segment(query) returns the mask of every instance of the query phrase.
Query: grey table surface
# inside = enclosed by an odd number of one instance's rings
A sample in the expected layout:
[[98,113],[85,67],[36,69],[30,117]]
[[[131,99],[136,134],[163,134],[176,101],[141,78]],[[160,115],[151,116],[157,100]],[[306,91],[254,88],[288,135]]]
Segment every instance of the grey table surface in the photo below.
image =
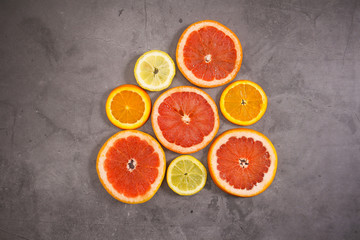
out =
[[[0,239],[232,239],[360,239],[360,129],[360,1],[352,0],[315,1],[311,0],[293,1],[154,1],[5,1],[1,0],[0,6]],[[264,193],[252,198],[238,198],[222,192],[209,177],[205,188],[195,196],[181,197],[172,192],[165,181],[155,196],[148,202],[138,205],[128,205],[117,201],[106,192],[99,181],[95,167],[97,154],[104,141],[119,130],[108,121],[104,107],[109,91],[124,83],[136,84],[133,74],[134,63],[143,52],[153,49],[166,50],[174,59],[176,46],[180,35],[189,24],[203,19],[213,19],[225,24],[237,34],[243,46],[244,57],[241,69],[235,79],[249,79],[261,85],[268,95],[269,102],[267,111],[262,119],[250,127],[267,135],[275,145],[279,159],[277,175],[272,185]],[[171,87],[190,84],[178,70]],[[205,90],[218,102],[224,86]],[[208,147],[192,155],[206,165]],[[221,116],[220,132],[237,127]],[[139,129],[154,136],[150,120]],[[167,163],[179,154],[166,150]],[[148,92],[153,102],[161,92]]]

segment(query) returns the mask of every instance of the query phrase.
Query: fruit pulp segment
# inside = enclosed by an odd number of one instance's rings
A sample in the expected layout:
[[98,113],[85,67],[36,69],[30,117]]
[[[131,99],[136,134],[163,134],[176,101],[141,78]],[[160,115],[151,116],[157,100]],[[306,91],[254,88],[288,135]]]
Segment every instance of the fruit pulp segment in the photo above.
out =
[[227,113],[236,119],[240,119],[243,121],[248,121],[255,118],[261,110],[263,102],[262,97],[258,90],[254,87],[250,85],[246,84],[240,84],[229,90],[225,97],[224,101],[224,105]]
[[168,62],[161,56],[148,56],[140,65],[140,76],[143,81],[147,84],[152,85],[159,85],[167,80],[168,77],[170,73],[170,67]]
[[183,52],[185,65],[196,77],[208,81],[212,81],[216,79],[222,79],[226,77],[234,70],[237,57],[237,52],[233,40],[223,32],[214,27],[207,26],[192,32],[189,36],[185,44]]
[[[271,162],[269,153],[260,140],[255,142],[253,138],[241,137],[242,138],[230,137],[227,142],[220,146],[216,153],[217,159],[217,169],[219,172],[220,178],[227,182],[236,189],[244,189],[251,190],[258,183],[262,181],[265,174],[268,172]],[[241,163],[246,161],[248,165]]]
[[[159,173],[158,167],[160,166],[160,162],[159,155],[155,152],[153,147],[144,140],[142,140],[138,137],[134,136],[130,136],[126,138],[118,139],[108,151],[105,158],[104,166],[108,180],[117,192],[124,194],[127,197],[131,198],[144,195],[150,190],[151,186],[155,181]],[[130,171],[129,168],[129,162],[136,162],[135,168]]]
[[215,120],[214,111],[204,97],[199,94],[192,92],[176,92],[164,99],[164,101],[160,104],[158,109],[159,115],[157,119],[161,131],[164,137],[168,142],[185,147],[190,147],[202,142],[205,136],[209,135],[213,129],[215,124]]
[[139,120],[140,120],[144,113],[145,109],[145,104],[142,99],[140,95],[138,93],[131,91],[125,90],[116,94],[113,99],[110,106],[112,115],[119,121],[123,123],[135,123]]
[[171,180],[172,184],[181,190],[186,191],[193,190],[197,188],[201,183],[203,178],[202,176],[203,174],[200,168],[190,160],[182,160],[178,162],[177,162],[175,166],[173,168],[171,172]]

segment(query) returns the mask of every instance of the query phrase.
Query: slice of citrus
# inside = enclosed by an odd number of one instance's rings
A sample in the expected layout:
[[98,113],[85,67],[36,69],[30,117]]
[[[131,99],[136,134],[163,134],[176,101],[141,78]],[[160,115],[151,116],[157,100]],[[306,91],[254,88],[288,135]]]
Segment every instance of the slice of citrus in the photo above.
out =
[[249,129],[233,129],[225,132],[215,139],[210,148],[208,154],[208,164],[210,175],[217,186],[224,191],[235,196],[248,197],[257,195],[266,190],[272,182],[275,176],[277,167],[277,153],[271,141],[264,135],[256,131]]
[[220,109],[225,118],[231,122],[235,124],[242,125],[249,125],[253,124],[259,120],[264,114],[266,110],[267,106],[267,97],[265,93],[261,87],[257,84],[253,82],[246,80],[242,80],[231,83],[223,92],[220,98]]
[[102,184],[109,194],[119,201],[132,204],[145,202],[152,198],[157,191],[161,184],[165,175],[166,161],[164,152],[160,145],[154,138],[147,134],[136,130],[125,130],[117,133],[107,140],[100,150],[98,154],[96,166],[99,178]]
[[137,83],[143,88],[150,91],[160,91],[170,86],[176,71],[174,62],[168,54],[162,51],[157,50],[153,50],[145,53],[138,59],[135,65],[134,72]]
[[121,85],[113,90],[108,97],[106,104],[106,112],[109,120],[116,126],[123,129],[133,129],[141,127],[145,123],[149,117],[151,110],[151,100],[148,94],[142,89],[134,85]]
[[216,21],[208,20],[204,20],[191,25],[184,31],[179,40],[176,52],[176,60],[179,69],[186,78],[192,83],[201,87],[214,87],[223,85],[234,79],[240,68],[243,56],[242,48],[239,40],[235,34],[230,29]]
[[192,195],[198,192],[205,186],[207,175],[206,169],[202,163],[195,158],[189,155],[183,155],[174,159],[170,164],[167,171],[167,182],[170,188],[175,192],[180,195]]
[[217,108],[213,99],[205,92],[195,87],[185,86],[181,86],[170,89],[161,94],[154,104],[151,117],[152,124],[155,134],[162,145],[171,150],[178,153],[185,154],[192,153],[204,148],[210,143],[216,134],[219,128],[219,117]]

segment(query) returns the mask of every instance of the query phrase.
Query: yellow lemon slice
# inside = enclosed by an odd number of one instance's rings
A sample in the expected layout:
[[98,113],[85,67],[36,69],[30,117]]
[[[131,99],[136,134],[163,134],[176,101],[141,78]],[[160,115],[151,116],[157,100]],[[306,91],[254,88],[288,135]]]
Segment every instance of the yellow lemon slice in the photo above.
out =
[[153,50],[143,54],[137,61],[135,65],[134,72],[135,77],[138,84],[143,88],[150,91],[160,91],[169,87],[171,84],[176,72],[174,62],[170,56],[166,53],[162,51],[157,50]]
[[195,158],[189,155],[183,155],[174,159],[170,164],[167,171],[167,182],[170,188],[175,192],[180,195],[192,195],[198,192],[205,186],[207,175],[206,169],[202,163]]

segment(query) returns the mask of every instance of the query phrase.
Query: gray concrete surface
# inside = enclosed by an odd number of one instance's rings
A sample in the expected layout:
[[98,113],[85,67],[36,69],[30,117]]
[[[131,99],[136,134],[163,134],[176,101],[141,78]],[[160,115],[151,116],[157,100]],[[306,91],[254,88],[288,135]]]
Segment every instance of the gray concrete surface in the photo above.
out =
[[[360,239],[360,173],[360,2],[355,0],[249,1],[108,1],[2,1],[0,6],[0,239],[262,239]],[[127,205],[113,199],[101,186],[96,173],[95,164],[97,153],[106,139],[119,130],[108,121],[104,109],[106,98],[112,89],[123,83],[135,83],[133,69],[136,59],[147,50],[158,49],[166,51],[174,58],[176,44],[181,33],[189,24],[202,19],[213,19],[225,24],[237,34],[243,46],[244,56],[242,67],[236,79],[249,79],[258,83],[263,87],[269,98],[268,110],[260,121],[250,127],[267,135],[273,142],[278,152],[279,160],[278,171],[274,182],[267,191],[253,198],[239,198],[224,194],[209,178],[203,191],[191,197],[181,197],[172,192],[165,182],[150,202],[139,205]],[[190,84],[178,71],[171,87]],[[206,90],[217,102],[225,86]],[[193,155],[206,165],[207,148]],[[236,127],[221,117],[220,133],[227,129]],[[153,135],[149,121],[139,129]],[[168,163],[178,155],[166,150]],[[153,102],[161,93],[150,93]]]

